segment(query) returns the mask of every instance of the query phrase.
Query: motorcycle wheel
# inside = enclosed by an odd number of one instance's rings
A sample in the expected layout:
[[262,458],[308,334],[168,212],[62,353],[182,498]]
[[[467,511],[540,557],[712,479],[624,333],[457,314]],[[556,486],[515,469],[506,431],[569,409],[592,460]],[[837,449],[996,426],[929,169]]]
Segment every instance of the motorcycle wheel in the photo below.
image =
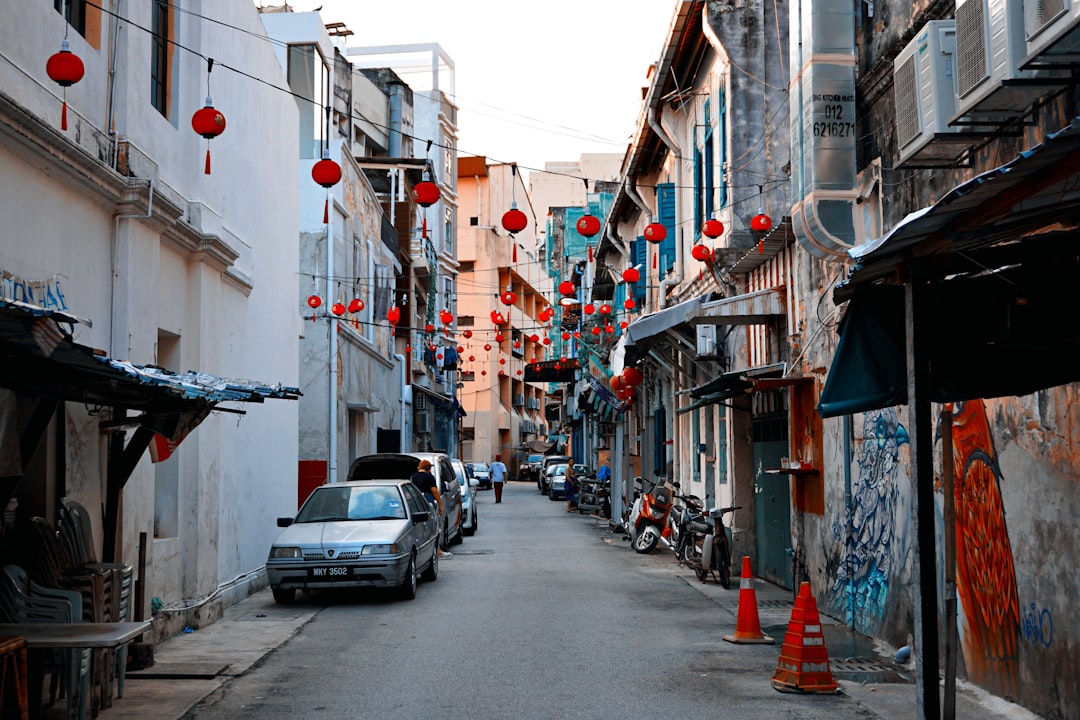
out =
[[718,577],[721,585],[724,589],[729,589],[731,585],[731,571],[728,548],[726,542],[722,542],[717,549],[718,553],[716,560]]
[[699,566],[694,569],[697,577],[699,581],[704,582],[708,579],[709,571]]
[[658,540],[658,534],[654,531],[643,531],[635,537],[632,543],[633,550],[641,554],[647,554],[652,552],[656,547]]

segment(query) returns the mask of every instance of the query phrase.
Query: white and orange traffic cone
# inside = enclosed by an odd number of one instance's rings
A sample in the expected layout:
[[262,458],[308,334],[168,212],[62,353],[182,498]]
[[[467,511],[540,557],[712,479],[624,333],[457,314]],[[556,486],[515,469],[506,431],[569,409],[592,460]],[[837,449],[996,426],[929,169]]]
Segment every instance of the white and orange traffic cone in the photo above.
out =
[[821,693],[835,693],[840,689],[831,672],[817,607],[808,582],[803,582],[796,600],[789,625],[774,674],[771,680],[774,689],[783,692]]
[[722,636],[725,641],[740,644],[773,644],[776,640],[764,634],[761,629],[751,564],[749,556],[743,556],[736,630],[734,634]]

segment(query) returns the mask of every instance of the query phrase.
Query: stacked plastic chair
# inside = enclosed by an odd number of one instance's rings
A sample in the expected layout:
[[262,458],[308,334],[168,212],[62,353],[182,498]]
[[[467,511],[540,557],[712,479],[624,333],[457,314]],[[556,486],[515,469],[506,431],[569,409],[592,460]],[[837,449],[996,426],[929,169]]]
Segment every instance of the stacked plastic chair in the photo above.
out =
[[[103,598],[104,606],[101,613],[105,622],[119,622],[130,621],[133,586],[133,568],[128,564],[98,562],[94,547],[91,519],[85,507],[70,498],[63,498],[61,502],[57,531],[58,538],[67,558],[69,568],[92,573],[105,573],[107,577]],[[101,688],[102,707],[110,707],[114,681],[117,697],[123,697],[129,643],[125,644],[115,650],[105,651],[105,660],[102,667]]]
[[[23,569],[15,565],[6,565],[0,573],[0,617],[4,622],[21,623],[66,623],[81,622],[83,613],[81,594],[77,592],[40,586],[31,581]],[[64,650],[31,650],[30,654],[36,654],[44,672],[52,677],[52,690],[50,702],[56,702],[57,679],[63,678],[68,720],[85,720],[90,697],[91,650],[73,648]],[[36,699],[39,695],[41,678],[37,678],[31,695]]]

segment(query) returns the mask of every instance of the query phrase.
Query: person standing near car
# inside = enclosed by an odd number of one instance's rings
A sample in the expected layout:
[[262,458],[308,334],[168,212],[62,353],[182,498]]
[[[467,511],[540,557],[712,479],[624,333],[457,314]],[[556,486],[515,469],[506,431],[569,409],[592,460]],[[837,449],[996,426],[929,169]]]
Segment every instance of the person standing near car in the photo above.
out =
[[[432,505],[437,505],[440,516],[444,515],[444,509],[442,499],[438,487],[438,483],[434,475],[431,472],[432,464],[428,459],[423,459],[419,462],[417,471],[411,475],[410,480]],[[445,557],[440,547],[439,552],[439,557]]]
[[574,461],[571,457],[566,466],[564,484],[564,493],[567,500],[567,512],[573,512],[578,488],[578,483],[574,468]]
[[492,484],[494,490],[495,500],[496,503],[501,503],[503,486],[507,473],[507,469],[505,465],[501,460],[501,455],[496,453],[495,460],[489,465],[490,469]]

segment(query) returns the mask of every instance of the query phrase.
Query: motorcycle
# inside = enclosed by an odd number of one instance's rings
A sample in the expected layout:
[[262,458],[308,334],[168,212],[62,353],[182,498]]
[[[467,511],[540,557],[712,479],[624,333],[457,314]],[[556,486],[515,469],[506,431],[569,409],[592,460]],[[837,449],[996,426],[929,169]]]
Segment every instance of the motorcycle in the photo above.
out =
[[684,538],[682,555],[679,559],[686,565],[692,568],[700,581],[705,582],[710,574],[715,574],[722,587],[731,588],[731,564],[732,530],[723,523],[723,515],[742,508],[739,505],[725,508],[713,507],[706,513],[700,513],[690,518],[687,524],[689,531]]
[[[675,493],[676,502],[669,517],[670,531],[670,540],[677,559],[681,562],[685,559],[689,544],[693,536],[692,524],[695,518],[701,515],[703,505],[701,500],[695,495],[683,495]],[[679,483],[674,483],[675,488],[679,487]]]
[[[669,537],[668,517],[671,511],[673,502],[672,489],[661,480],[651,482],[648,491],[637,493],[627,523],[627,534],[635,551],[642,554],[650,553],[662,539],[670,547]],[[643,490],[647,481],[640,477],[635,479],[635,485],[640,484]]]

